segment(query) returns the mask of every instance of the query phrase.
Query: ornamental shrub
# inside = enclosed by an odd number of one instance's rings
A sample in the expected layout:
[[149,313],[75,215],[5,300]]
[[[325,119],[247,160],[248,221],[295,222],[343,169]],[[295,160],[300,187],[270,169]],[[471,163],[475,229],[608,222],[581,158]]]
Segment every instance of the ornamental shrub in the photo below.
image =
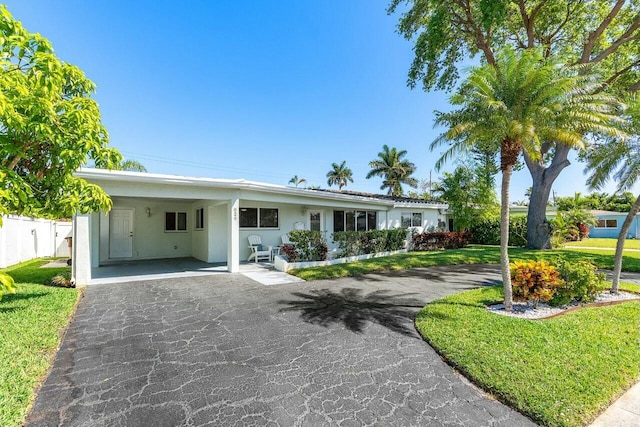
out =
[[[500,245],[500,218],[492,218],[479,221],[470,228],[472,236],[472,243],[488,245]],[[526,216],[515,216],[509,218],[509,245],[523,247],[527,245],[526,237],[527,233]]]
[[412,246],[414,251],[423,251],[445,249],[454,249],[466,247],[470,242],[473,236],[468,232],[437,232],[435,233],[426,233],[416,234],[412,236]]
[[514,301],[524,301],[536,307],[539,302],[546,302],[552,299],[557,289],[565,283],[560,277],[560,272],[553,266],[546,262],[540,261],[513,262],[510,267],[512,284],[513,295]]
[[393,229],[389,230],[350,231],[334,232],[332,237],[339,250],[338,257],[348,257],[366,254],[400,250],[404,248],[407,237],[407,230],[403,229]]
[[[293,249],[287,247],[284,252],[289,262],[300,261],[322,261],[327,259],[328,249],[327,245],[320,231],[304,230],[296,230],[289,232],[290,241],[295,244]],[[290,245],[282,245],[285,246],[292,246]]]
[[597,269],[593,264],[583,261],[574,262],[560,261],[557,265],[560,276],[563,280],[564,284],[558,288],[553,298],[549,301],[549,305],[556,306],[565,305],[569,303],[574,299],[581,302],[587,302],[594,301],[598,293],[602,292],[606,286],[605,275],[602,273],[597,273]]
[[0,301],[4,293],[12,294],[16,294],[16,289],[14,279],[9,275],[4,273],[0,273]]

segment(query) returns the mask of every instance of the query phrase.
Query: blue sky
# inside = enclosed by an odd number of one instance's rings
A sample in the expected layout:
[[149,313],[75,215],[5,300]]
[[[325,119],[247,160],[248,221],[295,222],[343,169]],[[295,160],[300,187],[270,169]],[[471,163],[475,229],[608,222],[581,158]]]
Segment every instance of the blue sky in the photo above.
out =
[[[243,178],[285,185],[294,174],[326,189],[326,176],[332,162],[345,161],[353,171],[355,182],[346,189],[379,192],[380,178],[365,180],[369,165],[384,144],[408,151],[408,159],[417,165],[417,178],[428,178],[431,170],[435,181],[438,175],[433,166],[440,154],[427,148],[440,131],[433,128],[433,110],[448,110],[448,94],[407,88],[406,73],[413,57],[412,44],[394,32],[398,17],[386,15],[387,0],[189,1],[185,2],[102,0],[7,0],[7,8],[30,31],[40,33],[52,42],[58,57],[81,68],[98,86],[96,95],[111,142],[126,158],[138,160],[151,172],[226,178]],[[572,195],[576,190],[585,193],[583,165],[575,162],[561,174],[554,187],[558,195]],[[523,199],[531,180],[526,169],[513,176],[511,200]]]

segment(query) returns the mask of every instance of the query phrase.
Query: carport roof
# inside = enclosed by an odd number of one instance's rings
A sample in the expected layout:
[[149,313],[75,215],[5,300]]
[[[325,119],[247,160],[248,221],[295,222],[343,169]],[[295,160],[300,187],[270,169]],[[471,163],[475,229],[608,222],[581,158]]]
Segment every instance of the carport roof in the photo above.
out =
[[103,180],[136,183],[164,184],[244,190],[248,190],[266,193],[288,194],[308,198],[350,201],[356,201],[374,203],[388,207],[418,207],[436,209],[446,209],[448,204],[425,200],[404,198],[390,198],[385,195],[379,195],[367,193],[324,191],[297,188],[242,179],[229,179],[197,177],[139,172],[119,171],[90,168],[81,168],[74,174],[89,181],[98,180]]

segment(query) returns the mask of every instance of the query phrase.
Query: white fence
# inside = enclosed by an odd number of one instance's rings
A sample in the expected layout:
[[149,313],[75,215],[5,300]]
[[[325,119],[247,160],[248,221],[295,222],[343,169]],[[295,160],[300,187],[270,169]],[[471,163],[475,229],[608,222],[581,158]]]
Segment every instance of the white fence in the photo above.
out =
[[5,267],[36,258],[54,256],[69,257],[69,250],[65,237],[72,236],[72,222],[66,222],[24,217],[10,215],[2,217],[2,225],[0,229],[0,269]]

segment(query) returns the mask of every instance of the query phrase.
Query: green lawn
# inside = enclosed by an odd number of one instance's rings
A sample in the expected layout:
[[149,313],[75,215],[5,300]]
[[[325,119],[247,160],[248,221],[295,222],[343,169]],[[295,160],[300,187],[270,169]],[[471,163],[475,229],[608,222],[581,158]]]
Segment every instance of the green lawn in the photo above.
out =
[[22,424],[35,395],[34,391],[46,374],[61,340],[61,332],[68,323],[74,311],[79,294],[79,290],[42,286],[44,282],[60,272],[69,271],[69,268],[43,269],[38,267],[47,261],[38,260],[25,263],[1,271],[12,276],[18,286],[16,295],[5,294],[0,302],[0,379],[0,426],[18,426]]
[[[306,280],[328,279],[351,276],[373,272],[391,271],[440,265],[465,264],[498,263],[500,259],[498,246],[490,246],[472,245],[467,248],[454,250],[419,252],[411,252],[350,263],[321,267],[315,267],[291,271],[290,273]],[[614,264],[614,251],[603,249],[562,249],[546,251],[529,250],[520,248],[511,248],[509,252],[511,260],[551,260],[562,258],[569,260],[587,260],[600,268],[612,269]],[[640,252],[634,251],[625,251],[623,259],[623,271],[640,272]]]
[[640,348],[638,344],[640,325],[640,303],[632,302],[603,307],[584,308],[552,319],[535,321],[511,318],[489,312],[484,306],[502,299],[501,287],[490,287],[461,293],[429,303],[417,316],[416,327],[421,334],[447,361],[491,394],[542,425],[555,426],[579,426],[589,422],[622,393],[637,381],[640,375]]
[[[566,243],[565,247],[587,247],[608,248],[615,249],[617,241],[617,239],[603,238],[589,238],[581,241],[569,242]],[[640,240],[628,239],[625,242],[625,249],[640,249]]]

